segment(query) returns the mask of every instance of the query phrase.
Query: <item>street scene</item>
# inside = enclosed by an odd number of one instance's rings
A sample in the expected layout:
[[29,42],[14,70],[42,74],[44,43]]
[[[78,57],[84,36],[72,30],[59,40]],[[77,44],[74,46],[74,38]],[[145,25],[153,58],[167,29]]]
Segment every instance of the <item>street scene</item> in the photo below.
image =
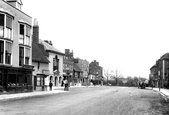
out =
[[74,114],[83,115],[168,115],[169,113],[168,106],[169,108],[169,103],[166,103],[162,97],[156,92],[150,89],[139,89],[136,87],[117,87],[98,86],[94,87],[85,87],[71,88],[69,92],[63,93],[54,94],[45,96],[37,96],[29,98],[10,100],[4,101],[0,101],[0,114],[3,115],[57,115],[76,115]]
[[48,1],[36,0],[0,0],[0,115],[169,115],[169,46],[168,48],[169,30],[169,1],[162,2],[153,0],[140,1],[134,0],[82,0],[52,0]]

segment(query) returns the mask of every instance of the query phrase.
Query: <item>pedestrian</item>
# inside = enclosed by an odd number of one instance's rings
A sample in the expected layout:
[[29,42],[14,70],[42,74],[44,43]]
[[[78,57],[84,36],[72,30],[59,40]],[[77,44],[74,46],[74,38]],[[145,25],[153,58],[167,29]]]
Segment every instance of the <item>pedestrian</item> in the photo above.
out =
[[50,81],[49,85],[50,89],[50,91],[52,91],[52,87],[53,85],[51,81]]
[[65,88],[64,86],[64,91],[68,91],[69,90],[68,81],[66,78],[64,81]]

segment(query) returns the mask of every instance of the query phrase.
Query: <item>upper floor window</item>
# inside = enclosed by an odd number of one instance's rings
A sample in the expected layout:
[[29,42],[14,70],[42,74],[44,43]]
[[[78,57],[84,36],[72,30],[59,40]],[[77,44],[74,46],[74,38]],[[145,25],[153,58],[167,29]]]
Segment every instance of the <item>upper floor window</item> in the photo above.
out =
[[54,59],[53,57],[53,70],[59,70],[59,60],[57,56],[57,54]]
[[4,55],[3,57],[4,53],[4,41],[0,41],[0,63],[3,63]]
[[12,43],[9,41],[4,40],[0,40],[0,63],[5,64],[11,64],[11,60],[12,50]]
[[30,48],[26,48],[25,51],[25,64],[28,65],[29,65],[30,55]]
[[6,41],[6,45],[5,54],[5,64],[11,64],[11,56],[12,44],[11,43]]
[[31,40],[30,41],[31,31],[31,26],[24,24],[20,24],[19,27],[19,43],[22,44],[30,46]]
[[12,20],[13,20],[11,16],[4,14],[0,14],[0,37],[6,37],[4,38],[12,39]]

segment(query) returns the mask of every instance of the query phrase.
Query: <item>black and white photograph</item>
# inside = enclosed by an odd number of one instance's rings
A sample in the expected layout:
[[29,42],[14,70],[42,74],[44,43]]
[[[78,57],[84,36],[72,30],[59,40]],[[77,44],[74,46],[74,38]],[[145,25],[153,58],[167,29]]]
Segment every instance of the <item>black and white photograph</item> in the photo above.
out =
[[47,0],[0,0],[0,115],[169,115],[169,0]]

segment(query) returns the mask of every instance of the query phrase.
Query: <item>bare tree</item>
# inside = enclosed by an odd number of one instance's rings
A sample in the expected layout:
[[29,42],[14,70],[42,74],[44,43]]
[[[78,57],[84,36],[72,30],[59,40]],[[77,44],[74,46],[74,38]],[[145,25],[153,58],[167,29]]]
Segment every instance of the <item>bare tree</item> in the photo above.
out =
[[105,69],[107,70],[104,70],[104,74],[107,79],[107,86],[108,84],[108,79],[110,79],[111,75],[112,75],[110,70],[109,69]]
[[116,85],[118,85],[118,80],[122,77],[123,77],[121,73],[118,69],[115,70],[111,72],[113,73],[111,77],[111,78],[115,79]]

